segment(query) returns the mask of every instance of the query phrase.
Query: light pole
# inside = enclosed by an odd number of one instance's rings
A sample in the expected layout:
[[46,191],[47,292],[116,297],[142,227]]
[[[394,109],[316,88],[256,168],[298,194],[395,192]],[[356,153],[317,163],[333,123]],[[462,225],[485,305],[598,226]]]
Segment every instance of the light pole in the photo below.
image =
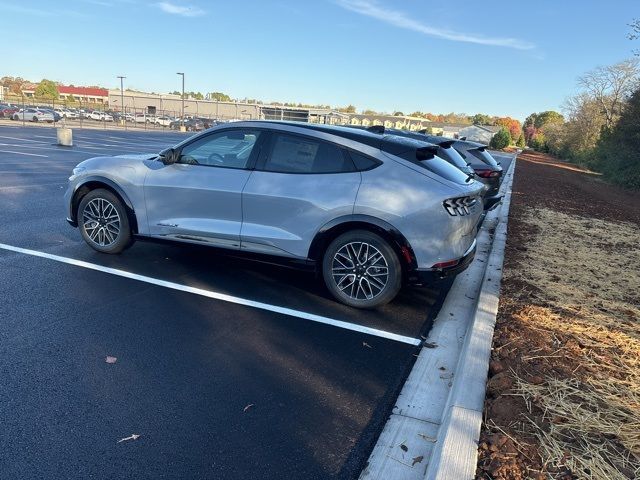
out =
[[122,124],[126,126],[126,122],[124,108],[124,99],[123,80],[127,77],[123,76],[116,77],[120,79],[121,87],[121,109],[122,119],[121,117]]
[[184,101],[184,73],[182,72],[177,72],[177,75],[180,75],[182,78],[182,93],[181,100],[182,106],[181,125],[183,129],[184,127],[184,108],[185,110]]

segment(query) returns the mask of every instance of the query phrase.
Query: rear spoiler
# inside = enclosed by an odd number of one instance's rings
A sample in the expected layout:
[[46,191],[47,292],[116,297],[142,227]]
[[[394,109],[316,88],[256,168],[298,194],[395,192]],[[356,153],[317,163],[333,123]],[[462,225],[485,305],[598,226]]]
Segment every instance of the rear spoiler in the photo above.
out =
[[439,143],[437,144],[441,147],[445,149],[452,147],[452,146],[455,142],[455,140],[446,140]]
[[435,157],[438,153],[438,146],[427,146],[416,149],[416,159],[419,161],[429,160]]

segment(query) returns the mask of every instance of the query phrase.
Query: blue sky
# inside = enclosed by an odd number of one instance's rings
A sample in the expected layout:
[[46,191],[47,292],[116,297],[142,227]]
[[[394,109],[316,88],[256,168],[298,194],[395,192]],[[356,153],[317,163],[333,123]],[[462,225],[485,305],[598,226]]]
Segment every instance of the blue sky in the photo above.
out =
[[186,73],[186,90],[223,91],[233,97],[339,105],[351,104],[382,111],[477,112],[523,118],[533,111],[559,109],[565,98],[574,91],[577,76],[597,66],[615,63],[631,56],[633,48],[640,48],[640,41],[632,42],[626,38],[631,20],[640,16],[639,0],[561,0],[511,1],[347,0],[168,0],[163,2],[126,0],[0,0],[2,35],[0,43],[0,75],[20,76],[36,81],[44,77],[66,83],[120,87],[116,75],[127,75],[127,87],[159,92],[180,89],[179,71]]

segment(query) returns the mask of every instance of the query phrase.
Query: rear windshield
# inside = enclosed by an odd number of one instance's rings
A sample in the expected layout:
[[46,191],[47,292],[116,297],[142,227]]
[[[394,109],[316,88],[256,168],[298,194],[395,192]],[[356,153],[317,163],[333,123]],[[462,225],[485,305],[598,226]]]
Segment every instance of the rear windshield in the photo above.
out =
[[472,154],[477,158],[489,165],[493,167],[497,167],[499,166],[495,159],[494,159],[490,153],[483,149],[483,150],[472,149],[468,152]]
[[[389,153],[394,154],[424,168],[441,177],[455,183],[464,184],[470,181],[469,176],[465,174],[450,163],[437,156],[424,160],[418,160],[416,157],[416,150],[428,146],[433,146],[432,144],[410,138],[397,136],[393,135],[389,135],[384,138],[391,141],[382,149]],[[396,152],[397,147],[400,151]]]
[[450,163],[455,166],[461,169],[467,168],[467,164],[460,154],[452,147],[446,148],[440,147],[440,151],[442,152],[442,157]]

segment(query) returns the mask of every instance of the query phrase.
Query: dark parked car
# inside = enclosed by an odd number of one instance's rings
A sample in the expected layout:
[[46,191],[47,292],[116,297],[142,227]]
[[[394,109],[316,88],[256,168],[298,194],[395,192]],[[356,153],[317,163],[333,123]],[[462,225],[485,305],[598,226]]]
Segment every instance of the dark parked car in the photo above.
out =
[[4,104],[0,104],[0,118],[10,118],[14,115],[13,114],[19,111],[19,108]]
[[[206,129],[205,124],[201,119],[193,118],[184,120],[184,125],[187,131],[201,131]],[[171,129],[178,130],[183,124],[181,120],[176,120],[169,125]]]
[[503,171],[502,167],[487,150],[488,146],[475,142],[458,140],[452,145],[471,166],[474,170],[479,180],[488,185],[489,189],[486,195],[493,196],[498,194],[499,189],[502,179]]

